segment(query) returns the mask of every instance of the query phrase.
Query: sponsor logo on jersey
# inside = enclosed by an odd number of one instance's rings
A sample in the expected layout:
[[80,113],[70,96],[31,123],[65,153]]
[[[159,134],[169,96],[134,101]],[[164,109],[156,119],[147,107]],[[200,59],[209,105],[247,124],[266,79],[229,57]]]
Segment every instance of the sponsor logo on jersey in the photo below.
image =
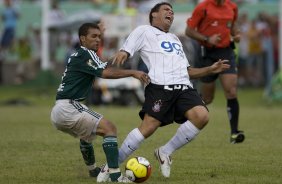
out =
[[184,57],[184,53],[181,43],[178,42],[168,41],[163,40],[159,42],[161,52],[167,55],[177,55],[183,58]]
[[211,23],[211,26],[215,26],[214,27],[218,26],[218,21],[213,21],[215,22]]
[[87,61],[87,65],[95,69],[96,71],[97,67],[95,66],[94,65],[94,61],[90,59]]

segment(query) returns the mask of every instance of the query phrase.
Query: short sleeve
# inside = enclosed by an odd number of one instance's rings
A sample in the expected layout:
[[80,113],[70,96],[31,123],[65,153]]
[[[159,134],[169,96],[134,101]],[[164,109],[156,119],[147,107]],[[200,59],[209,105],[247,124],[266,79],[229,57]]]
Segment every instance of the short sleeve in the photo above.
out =
[[205,4],[202,3],[198,4],[192,13],[192,16],[186,20],[188,21],[186,22],[189,27],[194,29],[198,27],[199,23],[201,22],[205,15],[205,10],[204,5]]
[[101,77],[102,75],[103,70],[106,68],[107,64],[107,62],[102,62],[95,52],[90,50],[84,50],[79,57],[81,57],[82,63],[81,61],[77,63],[77,64],[81,65],[78,67],[78,65],[76,69],[81,72],[87,73],[91,75],[98,76],[96,77]]
[[131,33],[128,37],[120,50],[123,50],[129,53],[131,58],[137,50],[138,51],[142,48],[145,34],[145,27],[140,26],[131,32]]
[[233,4],[234,18],[234,23],[238,18],[238,8],[236,4],[234,2]]

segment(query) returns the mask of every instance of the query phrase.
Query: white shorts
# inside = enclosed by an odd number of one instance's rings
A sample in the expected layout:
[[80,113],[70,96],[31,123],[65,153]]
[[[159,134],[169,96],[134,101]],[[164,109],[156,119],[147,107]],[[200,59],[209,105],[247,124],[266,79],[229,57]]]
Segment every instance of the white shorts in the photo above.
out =
[[76,101],[67,99],[63,99],[65,100],[57,100],[56,103],[51,112],[51,120],[53,124],[57,129],[69,134],[75,137],[77,137],[89,143],[95,138],[96,132],[97,127],[100,121],[103,117],[102,115],[89,109],[87,106]]

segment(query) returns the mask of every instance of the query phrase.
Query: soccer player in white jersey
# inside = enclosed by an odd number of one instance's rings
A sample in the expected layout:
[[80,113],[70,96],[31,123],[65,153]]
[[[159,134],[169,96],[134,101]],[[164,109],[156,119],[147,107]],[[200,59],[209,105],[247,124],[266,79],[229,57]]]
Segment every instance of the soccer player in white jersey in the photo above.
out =
[[[119,162],[121,163],[127,159],[129,155],[135,151],[145,139],[152,135],[159,127],[168,125],[175,122],[180,125],[174,136],[164,145],[155,150],[155,155],[159,162],[162,174],[166,178],[170,177],[171,154],[175,151],[193,140],[199,133],[202,128],[208,123],[209,117],[207,108],[199,95],[192,85],[190,78],[196,78],[214,73],[220,72],[229,68],[228,64],[221,60],[206,68],[191,68],[183,51],[182,45],[177,36],[169,32],[170,27],[174,19],[174,13],[170,4],[165,2],[161,2],[153,7],[149,15],[150,25],[145,25],[137,27],[128,37],[121,49],[115,57],[114,63],[119,65],[124,63],[124,61],[138,51],[142,59],[148,68],[151,83],[146,86],[145,91],[145,101],[139,114],[141,119],[143,120],[139,127],[134,129],[129,133],[119,149]],[[107,164],[98,175],[97,180],[99,182],[107,180]]]

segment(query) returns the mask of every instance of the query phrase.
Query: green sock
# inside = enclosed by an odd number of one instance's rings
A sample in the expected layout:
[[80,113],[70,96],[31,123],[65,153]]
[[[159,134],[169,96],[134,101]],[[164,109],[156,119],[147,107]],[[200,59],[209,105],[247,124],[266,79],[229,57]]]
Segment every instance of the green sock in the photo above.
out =
[[104,152],[105,152],[107,163],[110,171],[111,171],[112,168],[113,170],[117,169],[118,172],[114,172],[112,173],[110,172],[110,175],[111,181],[117,181],[117,179],[121,174],[120,170],[119,172],[118,153],[119,155],[118,150],[117,137],[115,136],[106,136],[108,137],[104,137],[103,144],[102,144]]
[[82,140],[80,140],[80,150],[82,154],[84,161],[87,166],[91,166],[95,164],[95,162],[94,149],[92,144],[84,141]]

